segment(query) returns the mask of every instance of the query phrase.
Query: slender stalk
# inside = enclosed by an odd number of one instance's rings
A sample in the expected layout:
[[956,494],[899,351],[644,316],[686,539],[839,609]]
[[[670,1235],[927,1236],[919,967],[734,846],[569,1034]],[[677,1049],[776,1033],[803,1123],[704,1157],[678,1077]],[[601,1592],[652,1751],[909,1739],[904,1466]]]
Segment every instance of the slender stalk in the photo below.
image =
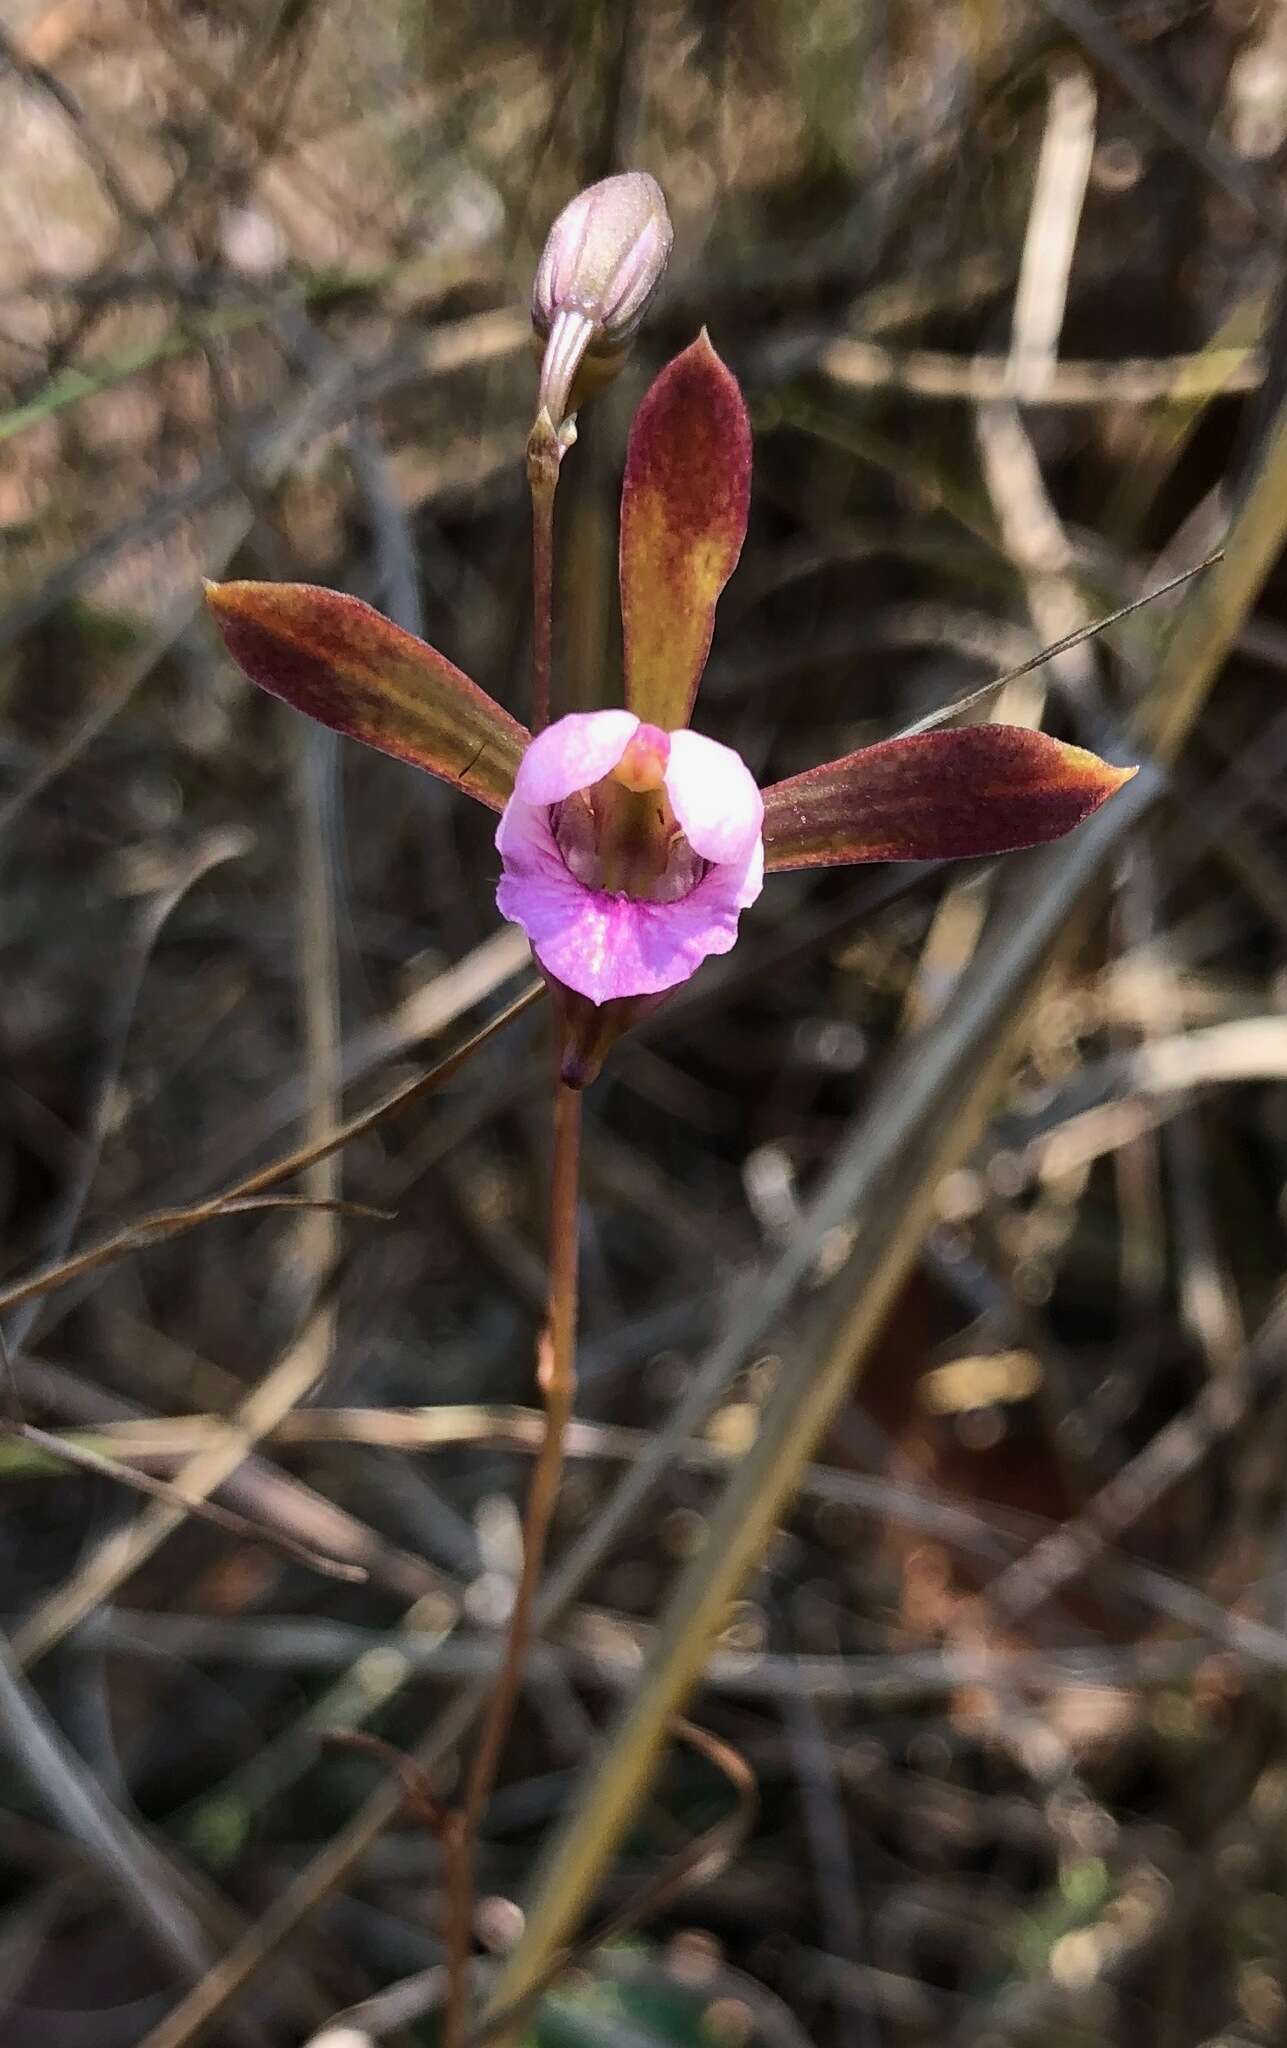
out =
[[512,1717],[531,1631],[535,1598],[562,1470],[565,1436],[574,1401],[578,1265],[578,1218],[581,1093],[558,1081],[555,1094],[547,1318],[538,1343],[537,1377],[544,1407],[544,1433],[530,1478],[524,1516],[522,1563],[501,1662],[470,1765],[449,1874],[447,1948],[448,1985],[443,2030],[444,2048],[462,2048],[467,2033],[469,1974],[478,1830],[491,1794]]
[[533,733],[539,732],[549,723],[551,694],[554,508],[561,452],[558,438],[547,411],[542,409],[532,430],[527,449],[527,468],[532,508],[533,552]]

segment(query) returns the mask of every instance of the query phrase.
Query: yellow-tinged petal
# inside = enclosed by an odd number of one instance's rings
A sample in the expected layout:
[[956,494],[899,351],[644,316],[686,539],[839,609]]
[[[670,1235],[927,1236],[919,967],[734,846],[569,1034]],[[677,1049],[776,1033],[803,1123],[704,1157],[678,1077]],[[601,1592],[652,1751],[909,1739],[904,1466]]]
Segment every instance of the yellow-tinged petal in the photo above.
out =
[[739,388],[704,333],[659,374],[639,407],[631,431],[621,500],[620,581],[623,619],[626,705],[644,721],[669,731],[686,725],[709,650],[718,597],[737,563],[746,531],[751,475],[751,429]]
[[505,806],[530,734],[444,656],[354,597],[312,585],[242,581],[206,585],[206,600],[233,657],[255,683],[326,726],[427,770],[499,812]]
[[993,855],[1051,841],[1070,831],[1136,773],[1027,728],[987,724],[920,734],[880,743],[776,784],[764,790],[764,834],[768,871],[886,860],[935,860]]

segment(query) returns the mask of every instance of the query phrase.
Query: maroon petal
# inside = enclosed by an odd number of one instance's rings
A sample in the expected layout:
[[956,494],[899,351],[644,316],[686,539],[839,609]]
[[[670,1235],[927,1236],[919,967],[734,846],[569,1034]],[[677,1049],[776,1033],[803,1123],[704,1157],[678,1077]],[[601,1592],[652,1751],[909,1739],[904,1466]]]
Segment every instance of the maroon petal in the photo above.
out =
[[243,581],[206,585],[206,600],[234,659],[256,684],[328,727],[405,760],[445,780],[499,812],[506,804],[530,733],[442,655],[356,598],[312,585]]
[[751,468],[751,429],[740,389],[703,331],[702,336],[661,371],[642,401],[631,429],[621,501],[620,566],[626,705],[644,721],[669,731],[686,725],[711,643],[717,600],[739,557],[747,526]]
[[985,724],[912,736],[880,743],[773,785],[764,791],[766,864],[769,871],[882,860],[928,860],[993,855],[1053,840],[1070,831],[1137,772],[1112,766],[1093,754],[1026,728]]

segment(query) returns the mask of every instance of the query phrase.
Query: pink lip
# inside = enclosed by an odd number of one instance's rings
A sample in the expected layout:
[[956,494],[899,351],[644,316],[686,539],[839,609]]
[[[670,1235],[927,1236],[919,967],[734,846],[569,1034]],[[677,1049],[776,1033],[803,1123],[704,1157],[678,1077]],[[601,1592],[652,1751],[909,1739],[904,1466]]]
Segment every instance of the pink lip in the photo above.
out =
[[707,957],[729,951],[736,941],[740,912],[757,898],[763,883],[762,798],[750,772],[734,751],[688,729],[667,734],[663,788],[686,846],[687,872],[698,876],[691,887],[671,900],[654,900],[590,886],[569,867],[557,839],[551,810],[613,772],[641,726],[633,712],[609,711],[566,716],[537,737],[527,750],[495,838],[504,868],[496,897],[501,914],[523,927],[542,966],[557,980],[595,1003],[661,993],[685,981]]

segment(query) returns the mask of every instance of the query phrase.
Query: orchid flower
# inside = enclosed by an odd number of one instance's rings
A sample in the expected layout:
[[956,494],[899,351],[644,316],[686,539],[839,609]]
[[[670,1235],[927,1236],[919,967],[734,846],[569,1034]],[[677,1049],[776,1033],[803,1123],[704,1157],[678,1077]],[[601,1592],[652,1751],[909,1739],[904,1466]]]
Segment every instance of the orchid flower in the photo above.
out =
[[525,931],[563,1013],[563,1077],[574,1086],[593,1078],[612,1039],[711,957],[735,945],[740,915],[759,896],[766,873],[838,864],[994,855],[1058,838],[1082,821],[1134,773],[1030,729],[991,723],[925,732],[879,742],[760,790],[738,754],[688,727],[710,647],[718,599],[742,552],[752,474],[750,425],[739,387],[704,333],[654,380],[632,423],[621,499],[620,578],[624,648],[624,707],[562,717],[535,737],[439,653],[355,598],[307,585],[238,582],[208,586],[208,600],[233,657],[256,683],[327,726],[421,767],[500,813],[498,909]]

